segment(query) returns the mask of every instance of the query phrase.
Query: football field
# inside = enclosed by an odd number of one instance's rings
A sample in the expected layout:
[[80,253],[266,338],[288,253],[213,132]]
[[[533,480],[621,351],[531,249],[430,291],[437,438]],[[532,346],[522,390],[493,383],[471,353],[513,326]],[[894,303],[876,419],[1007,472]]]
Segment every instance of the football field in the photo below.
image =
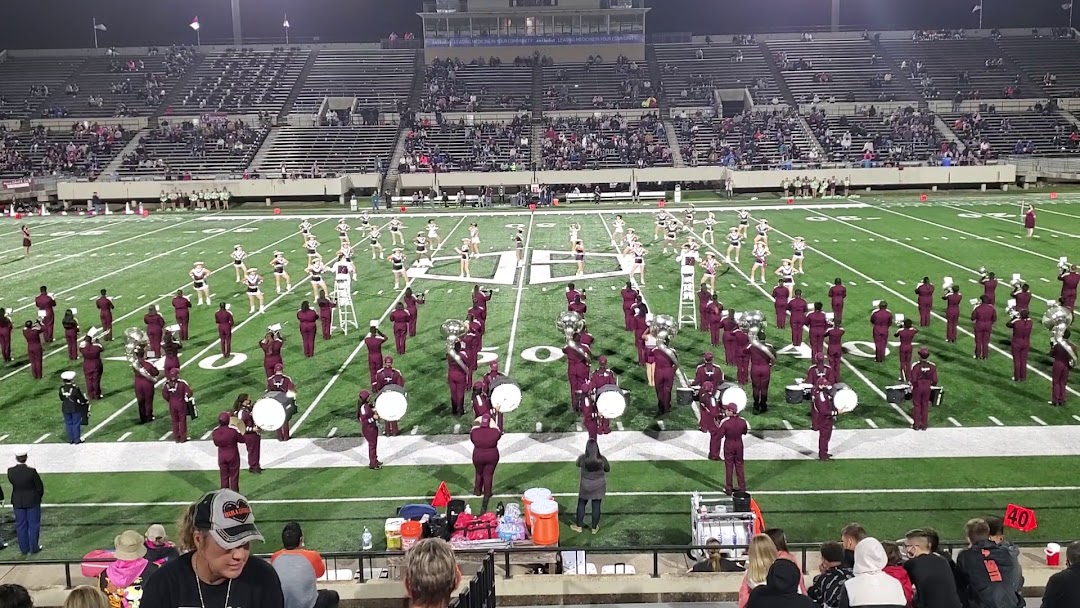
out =
[[[834,277],[846,283],[844,381],[859,394],[859,408],[837,420],[847,431],[909,427],[909,406],[886,403],[883,388],[898,382],[898,355],[874,363],[869,318],[873,301],[885,299],[892,311],[917,319],[914,289],[924,275],[935,284],[935,317],[915,341],[930,348],[946,393],[943,404],[931,410],[931,426],[969,429],[974,441],[982,427],[1080,426],[1076,408],[1050,408],[1049,332],[1036,326],[1027,383],[1013,383],[1004,310],[1010,276],[1018,272],[1031,286],[1035,319],[1059,293],[1058,257],[1080,258],[1080,198],[1047,199],[1045,194],[1028,196],[932,196],[925,204],[915,195],[805,201],[697,201],[696,239],[708,210],[717,216],[716,248],[701,246],[723,257],[726,228],[734,224],[739,205],[772,224],[769,283],[750,283],[750,244],[715,283],[725,308],[763,311],[769,320],[768,341],[778,349],[767,415],[746,415],[755,432],[808,430],[806,406],[784,404],[784,386],[806,374],[810,350],[790,347],[790,331],[772,328],[772,271],[798,235],[808,242],[804,273],[795,278],[807,301],[825,300]],[[283,324],[285,369],[299,388],[293,436],[307,439],[353,438],[358,461],[365,452],[355,414],[356,393],[367,386],[366,354],[360,339],[371,318],[390,334],[389,314],[401,297],[385,260],[372,260],[356,214],[349,214],[358,278],[351,287],[359,328],[317,341],[315,358],[303,358],[295,314],[302,301],[313,299],[302,269],[307,264],[297,226],[301,214],[272,215],[240,210],[225,214],[30,218],[34,255],[22,258],[17,222],[9,221],[0,241],[0,304],[18,326],[35,317],[33,298],[44,284],[59,302],[56,341],[46,346],[45,379],[31,380],[20,333],[13,336],[14,361],[0,367],[0,445],[65,442],[56,392],[61,371],[81,369],[81,362],[68,360],[58,319],[65,308],[75,308],[83,331],[98,323],[93,301],[104,287],[116,303],[114,332],[138,326],[151,304],[172,324],[171,298],[178,288],[192,295],[187,274],[195,260],[206,262],[215,301],[230,302],[235,319],[232,358],[220,358],[211,307],[195,307],[180,362],[204,415],[188,425],[193,440],[205,436],[239,392],[261,394],[265,383],[259,342],[270,324]],[[410,407],[400,426],[404,435],[466,435],[472,416],[451,416],[441,323],[465,317],[474,283],[492,290],[480,369],[493,360],[523,388],[523,404],[505,420],[508,433],[539,435],[579,432],[579,417],[572,413],[556,315],[564,310],[567,281],[586,290],[594,353],[604,354],[630,396],[627,412],[613,427],[646,434],[697,429],[692,410],[680,407],[657,423],[655,394],[637,364],[632,336],[622,328],[620,289],[627,279],[627,262],[611,242],[616,214],[640,234],[649,251],[643,293],[653,313],[678,315],[679,263],[652,239],[654,206],[579,206],[542,211],[394,212],[403,223],[410,261],[412,237],[434,216],[445,244],[432,267],[411,269],[409,286],[427,296],[419,311],[418,331],[401,357],[384,346],[405,378]],[[850,518],[897,535],[910,527],[940,520],[944,538],[957,538],[961,524],[973,514],[1000,513],[1009,501],[1040,509],[1040,526],[1029,538],[1055,538],[1070,534],[1077,456],[1011,458],[1004,444],[1001,459],[920,458],[918,452],[873,460],[748,462],[748,481],[770,519],[799,541],[830,537]],[[324,549],[353,549],[364,524],[376,529],[406,497],[428,497],[442,479],[457,493],[471,492],[471,467],[448,458],[448,465],[388,466],[382,470],[274,468],[257,477],[242,473],[241,489],[256,501],[280,500],[262,507],[266,521],[311,521],[310,543]],[[119,529],[175,518],[177,505],[216,485],[216,474],[168,457],[167,471],[145,472],[98,470],[49,474],[47,484],[44,557],[66,557],[106,544]],[[609,478],[608,527],[581,542],[606,545],[688,542],[687,492],[722,488],[723,465],[697,460],[622,463]],[[104,400],[95,403],[83,438],[92,445],[134,441],[164,455],[173,449],[164,402],[156,396],[156,422],[138,426],[130,375],[120,338],[105,344]],[[945,343],[941,278],[952,276],[968,300],[983,293],[977,282],[981,266],[998,274],[998,318],[989,361],[974,361],[971,322],[962,321],[958,343]],[[564,494],[576,491],[577,469],[561,461],[500,465],[495,492],[512,496],[538,484]],[[243,287],[235,282],[228,253],[240,243],[265,278],[266,310],[249,315]],[[707,333],[688,326],[672,340],[687,375],[710,347]],[[455,247],[475,221],[480,231],[481,255],[471,263],[472,279],[460,278]],[[337,210],[308,214],[327,260],[337,250]],[[276,249],[290,259],[293,291],[275,294],[269,262]],[[584,276],[577,276],[568,241],[571,222],[579,224],[588,254]],[[1023,199],[1036,203],[1039,226],[1034,239],[1024,237],[1019,215]],[[517,268],[512,237],[520,228],[525,236],[524,264]],[[371,219],[383,226],[391,217],[384,211]],[[686,203],[667,207],[681,219]],[[1075,387],[1069,404],[1080,403]]]

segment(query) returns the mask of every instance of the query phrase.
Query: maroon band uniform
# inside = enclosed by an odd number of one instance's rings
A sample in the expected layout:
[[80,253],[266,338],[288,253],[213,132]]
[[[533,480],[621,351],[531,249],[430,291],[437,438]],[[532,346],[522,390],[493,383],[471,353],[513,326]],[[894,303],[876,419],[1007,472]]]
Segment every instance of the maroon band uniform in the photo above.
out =
[[229,413],[223,412],[219,416],[219,426],[212,431],[212,440],[218,451],[217,457],[219,469],[220,485],[221,489],[231,489],[239,492],[239,481],[240,459],[238,445],[244,442],[243,436],[229,424]]
[[1016,318],[1007,322],[1006,326],[1012,329],[1011,342],[1011,352],[1013,360],[1013,379],[1017,381],[1025,381],[1027,376],[1027,363],[1031,346],[1030,339],[1033,327],[1033,319]]
[[234,322],[232,314],[227,310],[220,310],[215,313],[215,322],[217,326],[222,357],[231,357],[231,345],[232,329]]
[[987,303],[991,306],[996,306],[996,290],[999,283],[997,279],[988,278],[982,281],[984,289],[984,295],[987,299]]
[[823,460],[830,460],[829,448],[836,412],[831,394],[828,386],[820,385],[813,390],[813,424],[819,433],[818,450],[818,459]]
[[[588,359],[572,348],[566,345],[563,349],[567,362],[567,373],[572,407],[575,412],[581,412],[581,400],[584,391],[583,387],[588,380],[590,372]],[[589,355],[589,348],[583,344],[578,344],[582,351]]]
[[787,312],[790,295],[790,291],[785,285],[777,285],[772,291],[772,296],[774,300],[774,309],[776,320],[776,327],[779,329],[785,329],[787,326]]
[[655,388],[658,401],[658,410],[661,415],[666,414],[671,411],[671,399],[674,386],[676,363],[660,348],[654,348],[653,355],[655,364],[654,373]]
[[164,318],[158,312],[154,312],[144,315],[143,321],[146,326],[146,330],[148,342],[148,350],[156,356],[161,356],[161,345],[163,337],[165,324]]
[[842,315],[844,306],[844,302],[847,294],[846,287],[842,285],[834,285],[829,290],[830,303],[834,319],[838,323],[842,322]]
[[717,461],[721,460],[720,452],[722,445],[722,437],[719,432],[719,419],[723,413],[717,399],[713,383],[709,382],[701,386],[698,394],[699,426],[700,431],[709,434],[710,438],[708,457],[711,460]]
[[704,322],[706,318],[706,307],[711,300],[711,293],[706,285],[702,284],[697,294],[698,315],[703,321],[700,327],[701,331],[708,331],[708,324]]
[[318,315],[321,322],[322,336],[325,341],[331,339],[333,310],[336,306],[336,303],[321,297],[317,303],[319,308]]
[[374,335],[370,335],[363,340],[367,351],[369,373],[371,383],[374,383],[379,369],[383,366],[382,344],[387,340],[384,336],[378,334]]
[[812,357],[824,353],[824,346],[825,336],[828,329],[828,319],[825,313],[819,310],[814,310],[808,314],[806,318]]
[[[154,388],[155,381],[147,378],[137,371],[133,371],[134,385],[134,390],[138,407],[140,419],[140,423],[147,423],[154,420],[153,406],[155,393]],[[155,365],[145,359],[141,359],[138,363],[150,376],[155,378],[160,374]]]
[[162,347],[164,358],[164,369],[167,370],[180,367],[179,354],[183,347],[180,342],[172,340],[168,340],[163,343]]
[[192,392],[189,385],[185,381],[169,379],[162,387],[162,397],[168,404],[173,439],[174,443],[183,443],[188,440],[187,429],[187,418],[188,414],[187,403],[192,396]]
[[832,374],[830,381],[830,385],[840,381],[840,371],[843,353],[843,338],[846,331],[841,327],[835,326],[826,332],[828,361]]
[[101,383],[103,368],[103,362],[101,356],[103,347],[93,342],[89,343],[84,343],[81,352],[83,360],[82,366],[87,390],[87,397],[94,400],[102,398]]
[[930,325],[933,303],[934,285],[927,283],[923,283],[916,288],[915,293],[917,296],[917,305],[919,313],[919,326],[926,327]]
[[496,426],[489,426],[489,418],[483,418],[480,425],[470,431],[470,438],[473,444],[473,450],[472,459],[475,473],[474,482],[474,495],[485,497],[483,508],[486,512],[488,502],[493,493],[493,476],[499,461],[500,454],[498,448],[498,444],[503,432]]
[[64,319],[62,321],[69,360],[73,361],[78,359],[78,346],[79,327],[77,321]]
[[990,340],[993,326],[997,319],[996,310],[990,303],[986,302],[976,306],[971,315],[971,319],[974,323],[975,345],[975,359],[987,359],[989,355]]
[[[403,297],[404,306],[409,315],[408,324],[408,337],[415,337],[416,333],[418,309],[418,301],[415,295],[410,294]],[[474,304],[476,301],[476,297],[474,293]]]
[[261,466],[261,436],[254,421],[252,413],[252,407],[248,406],[240,409],[238,415],[244,428],[242,439],[247,449],[247,457],[250,472],[258,474],[263,470]]
[[919,330],[914,328],[903,328],[894,333],[894,337],[899,338],[900,379],[911,381],[907,374],[911,368],[914,341],[915,337]]
[[[718,432],[723,440],[723,455],[725,466],[725,492],[729,494],[736,490],[742,492],[746,490],[744,458],[744,452],[743,437],[748,433],[748,423],[736,413],[725,418],[719,425]],[[733,477],[737,478],[737,486],[733,486]],[[726,406],[729,411],[734,410],[734,406]]]
[[395,341],[396,352],[400,355],[406,353],[406,342],[411,322],[412,316],[405,308],[395,310],[390,314],[389,319],[393,325],[393,333]]
[[[446,356],[448,367],[448,381],[451,398],[452,413],[459,416],[464,414],[464,402],[468,376],[467,369],[463,369],[449,352]],[[458,350],[458,355],[462,358],[462,362],[467,368],[467,364],[464,360],[464,350]]]
[[796,296],[789,301],[787,307],[790,317],[789,321],[791,326],[792,345],[797,346],[801,346],[803,339],[803,330],[806,323],[807,302],[801,297]]
[[369,468],[376,469],[382,467],[377,455],[377,448],[379,433],[379,427],[370,393],[364,390],[359,392],[357,407],[357,416],[361,426],[361,432],[367,444],[368,450]]
[[57,304],[55,300],[49,295],[43,291],[34,300],[37,309],[47,313],[41,320],[43,328],[42,333],[45,342],[53,342],[55,315],[54,310]]
[[749,383],[750,379],[750,359],[747,350],[750,343],[749,335],[738,326],[733,332],[735,351],[737,378],[738,383],[742,385]]
[[171,303],[174,309],[174,313],[176,321],[180,329],[179,333],[181,340],[187,340],[189,336],[189,326],[191,302],[185,296],[179,295],[173,298]]
[[773,362],[766,352],[754,345],[748,345],[747,350],[747,355],[750,361],[750,377],[755,411],[766,412],[767,408],[768,393]]
[[633,311],[638,294],[636,290],[632,288],[624,288],[621,290],[622,306],[625,331],[633,331],[634,327],[634,313]]
[[722,327],[723,313],[723,307],[717,300],[710,300],[705,305],[702,318],[703,318],[704,327],[709,331],[710,337],[710,344],[715,347],[720,345],[720,335]]
[[1080,286],[1080,273],[1073,271],[1063,272],[1059,275],[1059,279],[1062,283],[1060,297],[1063,301],[1064,306],[1070,309],[1074,308],[1076,303],[1078,286]]
[[930,355],[924,348],[920,353],[921,360],[911,367],[908,376],[912,387],[913,429],[918,430],[926,430],[928,426],[928,416],[932,392],[932,387],[938,385],[938,376],[935,364],[926,360],[923,355]]
[[7,316],[0,318],[0,357],[6,362],[12,361],[11,348],[11,336],[13,328],[13,322]]
[[890,329],[893,322],[893,314],[886,309],[878,309],[871,314],[870,319],[872,327],[872,335],[875,348],[875,362],[882,362],[885,360],[887,344]]
[[955,343],[957,339],[957,329],[960,316],[960,305],[963,299],[963,294],[950,292],[942,298],[946,301],[946,341],[950,343]]
[[[393,360],[388,357],[384,360],[385,366],[379,369],[372,384],[373,388],[373,392],[377,395],[383,388],[389,385],[397,385],[403,388],[405,387],[405,382],[401,373],[392,367]],[[399,434],[398,422],[387,421],[385,431],[387,436],[395,436]]]
[[113,339],[112,333],[113,315],[112,311],[115,307],[111,300],[107,297],[103,295],[95,301],[95,305],[99,312],[99,320],[101,324],[104,335],[104,340],[109,341]]
[[310,309],[298,311],[296,315],[299,325],[303,348],[304,357],[313,357],[315,353],[315,346],[318,329],[319,314],[315,310]]
[[27,354],[29,362],[31,375],[33,379],[41,379],[43,376],[43,368],[42,337],[43,331],[38,325],[34,325],[23,330],[23,335],[27,343]]
[[725,364],[734,366],[737,359],[737,349],[735,332],[738,328],[738,324],[732,316],[728,315],[723,317],[720,325],[723,332],[721,342],[723,347]]
[[[1061,344],[1054,343],[1050,351],[1050,355],[1053,361],[1052,368],[1052,393],[1051,404],[1057,406],[1065,406],[1066,400],[1067,388],[1070,370],[1070,357],[1068,352]],[[1076,352],[1076,346],[1072,345],[1073,352]]]
[[263,360],[264,374],[267,377],[273,375],[275,366],[283,364],[281,353],[283,345],[283,340],[276,336],[271,336],[260,341],[260,347],[264,354]]
[[[288,392],[296,390],[296,387],[290,376],[283,373],[282,366],[275,366],[274,374],[267,378],[266,387],[266,391]],[[288,441],[291,437],[289,421],[288,418],[276,432],[277,437],[279,441]]]

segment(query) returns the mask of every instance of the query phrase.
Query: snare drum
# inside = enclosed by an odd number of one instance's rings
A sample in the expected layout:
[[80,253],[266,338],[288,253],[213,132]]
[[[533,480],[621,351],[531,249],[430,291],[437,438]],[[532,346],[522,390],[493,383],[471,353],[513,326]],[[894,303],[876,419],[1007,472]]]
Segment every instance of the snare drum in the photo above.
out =
[[897,404],[903,403],[906,399],[910,399],[911,394],[909,385],[904,384],[899,384],[885,387],[886,399],[888,403]]
[[681,406],[690,406],[694,400],[694,389],[687,387],[680,387],[676,389],[676,403]]
[[804,396],[803,390],[801,385],[789,385],[785,387],[786,403],[791,404],[798,404],[802,403]]
[[407,396],[403,387],[395,384],[390,384],[381,389],[374,399],[374,407],[380,418],[389,422],[395,422],[401,420],[404,416],[407,410]]
[[610,384],[604,386],[597,390],[596,401],[596,409],[600,416],[607,419],[614,419],[619,417],[625,412],[626,406],[626,396],[622,390],[616,385]]

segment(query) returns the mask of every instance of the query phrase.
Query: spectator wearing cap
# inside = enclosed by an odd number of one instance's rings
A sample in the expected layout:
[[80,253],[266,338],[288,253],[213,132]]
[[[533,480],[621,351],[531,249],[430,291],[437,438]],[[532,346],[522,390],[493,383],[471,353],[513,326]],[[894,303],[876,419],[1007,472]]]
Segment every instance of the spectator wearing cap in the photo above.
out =
[[168,540],[165,528],[159,524],[152,524],[147,530],[145,536],[146,558],[147,560],[160,566],[166,562],[176,558],[180,555],[176,545]]
[[246,498],[235,491],[223,489],[207,493],[197,502],[186,509],[179,523],[178,541],[183,554],[165,564],[147,581],[140,608],[176,608],[198,606],[208,608],[240,607],[285,608],[280,580],[273,566],[260,559],[251,559],[251,542],[265,540],[256,526],[253,512]]
[[73,445],[82,443],[81,436],[81,427],[84,417],[87,413],[90,405],[88,400],[82,391],[74,382],[77,374],[73,371],[65,371],[60,375],[63,383],[59,390],[59,397],[61,401],[61,406],[68,443]]
[[840,608],[857,607],[861,606],[879,608],[904,608],[907,603],[901,584],[898,580],[884,572],[887,562],[886,553],[880,541],[870,536],[859,541],[854,550],[855,556],[854,577],[845,582],[840,601]]
[[606,474],[611,471],[609,461],[601,454],[597,441],[589,438],[586,445],[585,453],[577,458],[576,464],[580,469],[579,491],[575,522],[570,528],[576,532],[581,532],[584,520],[586,503],[591,503],[591,530],[593,535],[598,532],[601,513],[601,503],[606,494]]
[[843,546],[837,541],[827,541],[821,545],[820,552],[821,558],[818,575],[814,577],[812,585],[808,590],[808,595],[820,608],[838,608],[841,594],[845,582],[853,576],[852,569],[842,566],[844,551]]
[[751,592],[747,604],[747,608],[813,608],[817,605],[812,600],[801,593],[800,588],[803,584],[801,573],[798,566],[792,561],[785,559],[777,559],[770,567],[767,575],[765,584],[757,587]]
[[453,550],[447,542],[439,538],[426,538],[418,542],[406,553],[403,578],[406,594],[409,599],[411,608],[446,608],[450,603],[452,594],[461,582],[461,574],[456,562]]
[[8,468],[7,477],[12,489],[10,498],[15,517],[15,525],[20,551],[23,555],[39,553],[42,548],[39,543],[41,511],[41,506],[44,490],[42,480],[36,469],[27,466],[28,452],[26,448],[15,448],[16,465]]
[[127,530],[114,538],[114,561],[99,575],[98,586],[108,597],[112,606],[130,606],[137,603],[142,596],[144,583],[159,567],[147,558],[147,550],[143,536],[132,530]]
[[1043,596],[1042,608],[1070,608],[1080,605],[1080,541],[1074,541],[1066,548],[1066,569],[1051,576],[1047,582]]
[[0,607],[5,608],[33,608],[34,605],[31,597],[27,589],[20,585],[14,584],[4,584],[0,586]]
[[289,522],[284,527],[281,535],[283,548],[272,555],[270,561],[280,580],[286,608],[336,608],[340,601],[338,593],[332,590],[317,589],[316,581],[327,573],[325,563],[318,552],[304,548],[304,541],[301,526],[296,522]]

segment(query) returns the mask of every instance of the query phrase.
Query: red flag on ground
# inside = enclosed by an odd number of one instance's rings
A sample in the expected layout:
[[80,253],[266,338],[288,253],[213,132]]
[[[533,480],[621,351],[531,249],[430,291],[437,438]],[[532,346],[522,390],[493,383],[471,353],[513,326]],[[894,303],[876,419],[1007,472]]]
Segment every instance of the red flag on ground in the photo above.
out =
[[926,202],[928,198],[926,194],[920,194],[919,200],[922,202]]
[[535,211],[536,209],[536,205],[534,204],[530,204],[529,207],[530,211]]
[[451,499],[451,496],[449,492],[445,481],[441,481],[431,504],[433,507],[440,508],[448,506]]
[[1003,519],[1005,526],[1025,532],[1029,532],[1037,527],[1037,523],[1034,510],[1010,503],[1007,507],[1005,515]]
[[1056,192],[1052,192],[1049,194],[1049,198],[1052,199],[1057,199],[1058,195],[1058,193]]

